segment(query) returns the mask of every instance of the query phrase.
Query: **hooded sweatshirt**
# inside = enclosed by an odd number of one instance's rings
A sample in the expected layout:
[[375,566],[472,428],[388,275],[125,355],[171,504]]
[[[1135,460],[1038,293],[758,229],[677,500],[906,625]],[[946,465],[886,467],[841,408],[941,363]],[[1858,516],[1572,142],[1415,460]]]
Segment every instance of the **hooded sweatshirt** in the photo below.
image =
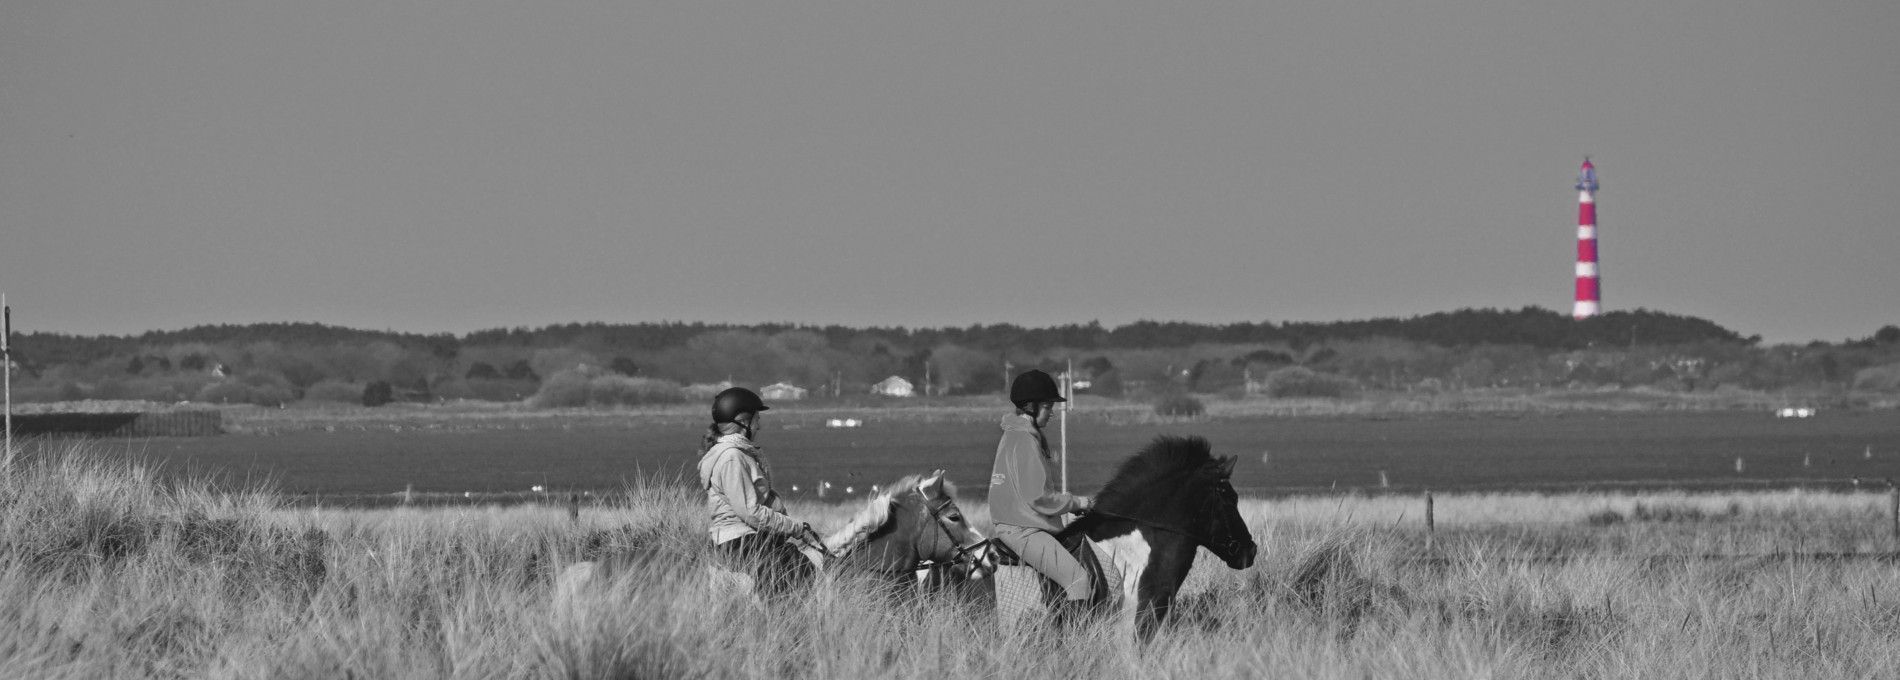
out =
[[805,526],[784,513],[782,502],[773,490],[768,471],[760,459],[762,452],[742,434],[734,433],[721,436],[698,461],[698,472],[707,495],[707,503],[711,518],[709,537],[715,545],[755,533],[765,533],[786,536],[797,535]]
[[988,501],[993,522],[1053,532],[1061,530],[1060,515],[1079,509],[1083,504],[1075,495],[1050,489],[1049,481],[1058,475],[1057,461],[1045,454],[1044,438],[1027,415],[1011,414],[1001,420],[1002,437],[997,450],[992,475]]

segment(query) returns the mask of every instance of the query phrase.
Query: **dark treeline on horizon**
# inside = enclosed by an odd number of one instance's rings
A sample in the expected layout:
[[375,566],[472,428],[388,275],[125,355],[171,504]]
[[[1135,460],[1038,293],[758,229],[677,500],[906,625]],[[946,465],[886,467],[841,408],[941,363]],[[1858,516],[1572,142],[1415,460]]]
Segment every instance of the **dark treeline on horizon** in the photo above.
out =
[[625,324],[583,323],[476,331],[462,336],[353,329],[314,323],[214,325],[125,336],[19,335],[12,346],[21,401],[124,400],[237,404],[442,402],[456,400],[516,402],[538,407],[615,406],[674,403],[709,397],[724,383],[797,389],[834,398],[877,393],[881,384],[903,394],[968,395],[1002,392],[1012,372],[1032,367],[1058,372],[1073,368],[1092,394],[1115,399],[1162,400],[1187,393],[1245,397],[1345,398],[1369,390],[1439,393],[1447,390],[1642,387],[1678,393],[1716,389],[1900,392],[1900,326],[1884,325],[1866,339],[1766,347],[1708,320],[1646,310],[1622,311],[1578,321],[1550,310],[1531,307],[1516,310],[1468,309],[1410,317],[1331,322],[1248,322],[1220,324],[1140,321],[1110,328],[1096,322],[1031,328],[1010,324],[925,328],[662,322]]
[[122,336],[83,336],[54,333],[15,334],[16,360],[32,365],[82,362],[137,352],[141,347],[187,343],[236,343],[273,342],[290,346],[382,341],[413,349],[426,349],[440,357],[454,357],[461,348],[487,346],[548,347],[568,345],[580,340],[634,350],[660,350],[682,346],[690,339],[709,332],[740,330],[771,334],[795,329],[818,333],[836,347],[864,338],[924,346],[948,343],[985,350],[1038,352],[1057,347],[1077,350],[1178,348],[1201,344],[1277,343],[1299,348],[1326,342],[1386,337],[1446,347],[1513,345],[1549,350],[1578,349],[1600,346],[1658,346],[1709,343],[1752,345],[1760,342],[1759,336],[1746,337],[1705,319],[1650,310],[1616,311],[1580,321],[1544,308],[1526,307],[1518,310],[1468,309],[1415,316],[1327,322],[1246,322],[1215,324],[1175,321],[1139,321],[1111,328],[1095,322],[1032,328],[1009,324],[935,328],[815,326],[788,323],[712,324],[699,322],[581,323],[481,330],[462,335],[363,330],[307,322],[214,325]]

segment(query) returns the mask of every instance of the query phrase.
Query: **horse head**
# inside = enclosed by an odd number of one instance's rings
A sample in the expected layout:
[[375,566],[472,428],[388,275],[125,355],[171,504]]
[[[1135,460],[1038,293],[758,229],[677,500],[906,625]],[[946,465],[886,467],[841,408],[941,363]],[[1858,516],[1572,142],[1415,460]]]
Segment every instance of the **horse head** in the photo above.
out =
[[1238,510],[1238,495],[1230,482],[1237,458],[1229,455],[1203,465],[1200,475],[1206,491],[1200,495],[1202,506],[1198,513],[1196,534],[1203,546],[1235,570],[1251,567],[1256,557],[1257,548],[1250,531]]
[[833,553],[846,562],[886,574],[908,573],[927,565],[954,565],[961,576],[979,578],[994,569],[994,560],[989,553],[987,540],[968,524],[955,499],[955,487],[945,479],[945,470],[937,470],[928,476],[904,478],[893,484],[888,492],[871,500],[863,511],[842,530],[826,542]]
[[1125,518],[1190,537],[1235,569],[1245,569],[1253,564],[1257,549],[1250,532],[1238,510],[1238,496],[1230,481],[1237,460],[1233,457],[1213,458],[1210,444],[1202,437],[1163,436],[1124,462],[1098,496],[1096,510],[1104,515]]
[[945,480],[946,470],[938,469],[918,484],[918,494],[914,497],[920,504],[930,523],[935,525],[936,530],[925,529],[918,531],[917,552],[919,563],[927,562],[953,565],[956,575],[963,578],[979,579],[995,571],[995,557],[989,548],[989,541],[968,523],[956,502],[954,486]]

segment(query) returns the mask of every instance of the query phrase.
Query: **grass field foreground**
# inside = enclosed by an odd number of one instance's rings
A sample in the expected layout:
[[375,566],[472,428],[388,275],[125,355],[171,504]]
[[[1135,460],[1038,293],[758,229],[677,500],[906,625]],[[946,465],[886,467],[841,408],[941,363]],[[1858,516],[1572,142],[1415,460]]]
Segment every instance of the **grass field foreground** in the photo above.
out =
[[[1071,634],[998,632],[984,603],[943,596],[893,603],[850,578],[824,583],[808,599],[764,605],[710,589],[703,575],[702,501],[690,487],[637,484],[571,523],[563,509],[539,507],[368,511],[289,509],[276,496],[166,480],[136,464],[105,462],[79,446],[0,473],[0,677],[238,678],[1063,677],[1880,678],[1900,673],[1900,574],[1890,561],[1773,556],[1790,550],[1886,550],[1885,495],[1794,493],[1605,496],[1512,494],[1440,497],[1436,555],[1425,560],[1419,498],[1345,496],[1243,501],[1263,553],[1253,569],[1234,572],[1205,555],[1187,585],[1176,625],[1142,648],[1105,626]],[[638,563],[574,609],[550,607],[551,576],[567,562],[613,554]],[[842,524],[857,507],[800,503],[792,512],[827,530]]]

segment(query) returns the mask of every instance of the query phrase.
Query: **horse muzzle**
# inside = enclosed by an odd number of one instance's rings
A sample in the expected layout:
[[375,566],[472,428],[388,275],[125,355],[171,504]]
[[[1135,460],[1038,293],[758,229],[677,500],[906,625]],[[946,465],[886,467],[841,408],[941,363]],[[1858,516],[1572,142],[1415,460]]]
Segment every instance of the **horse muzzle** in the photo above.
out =
[[1223,547],[1227,548],[1219,553],[1223,560],[1230,568],[1237,570],[1250,568],[1254,564],[1257,552],[1257,546],[1251,541],[1234,541]]
[[964,577],[971,580],[979,580],[987,577],[996,571],[998,565],[997,555],[991,544],[989,539],[985,539],[963,553],[968,560],[959,565],[965,570]]

